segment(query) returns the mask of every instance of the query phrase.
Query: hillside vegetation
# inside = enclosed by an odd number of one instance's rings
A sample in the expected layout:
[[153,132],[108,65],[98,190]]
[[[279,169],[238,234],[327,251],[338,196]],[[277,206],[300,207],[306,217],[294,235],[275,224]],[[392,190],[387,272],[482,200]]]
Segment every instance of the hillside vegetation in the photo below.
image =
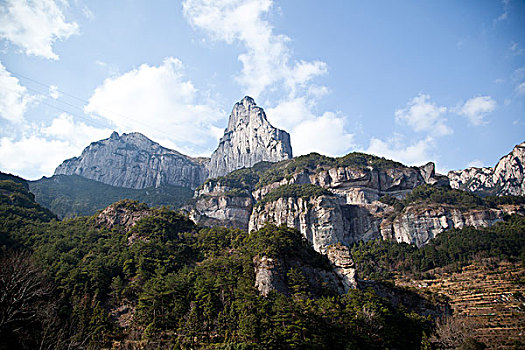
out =
[[61,218],[92,215],[114,202],[124,199],[138,200],[154,207],[168,205],[175,209],[181,206],[194,195],[190,188],[170,185],[165,185],[143,189],[136,189],[116,187],[75,175],[56,175],[52,177],[29,182],[29,188],[35,195],[37,202],[50,209]]
[[476,259],[487,257],[495,257],[508,260],[525,262],[525,216],[514,215],[509,217],[503,222],[498,223],[491,227],[477,229],[469,227],[444,231],[426,245],[420,248],[404,243],[399,243],[381,240],[374,240],[357,244],[352,247],[352,255],[358,267],[360,275],[379,280],[392,279],[397,272],[413,276],[420,276],[428,270],[453,264],[466,264]]
[[[273,292],[266,298],[261,296],[255,286],[253,259],[257,256],[302,258],[317,266],[325,266],[325,259],[313,250],[294,229],[269,225],[259,231],[248,234],[242,231],[222,228],[199,228],[185,217],[169,209],[148,209],[149,213],[131,226],[116,225],[109,227],[97,217],[83,217],[59,221],[46,217],[33,216],[26,218],[17,201],[7,201],[3,192],[4,211],[15,213],[5,219],[14,229],[1,232],[4,248],[0,250],[2,264],[11,268],[2,270],[2,280],[9,280],[14,277],[31,282],[36,292],[27,298],[16,288],[5,289],[7,285],[0,285],[10,297],[2,299],[0,310],[22,310],[23,316],[0,324],[0,348],[34,349],[40,346],[52,348],[87,348],[136,347],[148,349],[169,348],[317,349],[328,348],[384,349],[389,348],[418,349],[423,338],[423,331],[430,332],[431,324],[426,318],[394,307],[371,291],[353,290],[344,295],[338,295],[328,289],[315,298],[311,293],[308,281],[298,268],[284,271],[290,296]],[[142,213],[147,208],[135,202],[126,201],[115,205],[115,213]],[[16,197],[17,192],[24,193],[23,186],[10,181],[12,187],[10,195]],[[27,253],[19,253],[12,249],[25,246]],[[25,307],[12,307],[21,302]]]

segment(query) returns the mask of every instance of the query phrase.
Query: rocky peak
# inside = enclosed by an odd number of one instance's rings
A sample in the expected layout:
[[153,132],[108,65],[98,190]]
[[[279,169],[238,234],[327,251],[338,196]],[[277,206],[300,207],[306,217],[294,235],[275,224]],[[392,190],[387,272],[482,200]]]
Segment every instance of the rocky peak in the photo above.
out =
[[[243,99],[235,104],[228,122],[228,126],[227,130],[232,131],[241,125],[250,123],[249,119],[252,115],[257,117],[263,117],[265,122],[267,122],[266,117],[262,108],[258,107],[255,102],[254,99],[246,95]],[[254,113],[252,114],[252,109]]]
[[165,184],[194,188],[203,183],[207,176],[206,162],[199,159],[193,159],[178,152],[164,147],[139,133],[120,134],[113,132],[109,138],[94,142],[84,149],[80,156],[66,160],[56,168],[54,175],[77,175],[114,186],[138,189],[152,187],[158,187]]
[[525,195],[525,176],[524,172],[525,160],[525,142],[515,146],[512,152],[501,158],[495,167],[487,167],[481,168],[473,167],[461,170],[454,171],[450,171],[448,175],[451,187],[458,189],[466,190],[484,195],[516,195],[521,196]]
[[216,177],[225,175],[235,170],[245,167],[250,167],[261,161],[266,161],[275,162],[292,158],[292,152],[290,140],[290,135],[285,131],[275,128],[268,122],[264,110],[256,105],[255,101],[250,97],[246,96],[241,101],[236,103],[229,117],[228,126],[221,139],[217,148],[212,155],[208,168],[210,177]]
[[129,229],[135,225],[138,221],[144,217],[152,215],[152,211],[145,204],[130,200],[122,200],[107,207],[98,214],[95,220],[98,225],[111,229],[117,225],[123,227],[125,231],[129,231]]

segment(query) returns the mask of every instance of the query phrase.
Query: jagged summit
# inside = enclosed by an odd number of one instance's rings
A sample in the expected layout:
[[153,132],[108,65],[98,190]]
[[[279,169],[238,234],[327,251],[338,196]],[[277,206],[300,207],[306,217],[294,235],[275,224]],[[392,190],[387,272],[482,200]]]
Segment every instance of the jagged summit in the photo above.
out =
[[229,118],[228,126],[221,139],[217,148],[212,155],[208,168],[210,177],[222,176],[240,168],[246,167],[250,167],[261,161],[268,161],[275,162],[292,158],[292,150],[290,140],[290,135],[285,131],[273,127],[267,119],[264,110],[257,106],[253,98],[246,96],[243,99],[235,104]]
[[502,157],[494,167],[473,167],[461,170],[451,171],[447,175],[450,180],[450,185],[454,188],[471,191],[485,195],[510,195],[525,196],[525,175],[524,171],[525,163],[525,141],[523,143],[516,145],[510,153]]
[[156,187],[165,184],[194,188],[200,185],[207,178],[207,171],[204,165],[198,160],[184,155],[174,150],[166,148],[151,140],[142,134],[137,132],[120,135],[114,131],[109,138],[94,142],[84,149],[80,156],[66,160],[56,168],[54,175],[77,175],[114,186],[139,189],[150,187]]

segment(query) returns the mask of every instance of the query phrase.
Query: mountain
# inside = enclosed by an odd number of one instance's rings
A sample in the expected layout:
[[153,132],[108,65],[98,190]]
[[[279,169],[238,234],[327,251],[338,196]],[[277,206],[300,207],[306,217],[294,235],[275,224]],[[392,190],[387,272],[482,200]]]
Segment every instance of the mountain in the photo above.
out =
[[[169,209],[152,209],[143,204],[127,200],[115,203],[93,217],[81,217],[63,221],[33,217],[39,204],[10,200],[24,195],[24,186],[9,180],[0,182],[13,187],[8,194],[0,193],[2,223],[0,239],[0,290],[1,296],[0,349],[70,348],[83,349],[135,348],[138,344],[145,349],[324,349],[343,348],[372,349],[376,348],[419,349],[424,333],[432,330],[429,320],[444,314],[439,307],[412,292],[410,299],[422,307],[406,302],[407,291],[401,302],[380,297],[372,290],[355,288],[354,266],[345,247],[334,246],[330,250],[334,263],[313,250],[295,229],[270,225],[251,233],[223,228],[200,228],[186,217]],[[27,248],[24,253],[12,248],[21,245]],[[394,288],[386,286],[388,293]]]
[[515,146],[511,152],[499,160],[495,167],[485,167],[481,168],[475,167],[471,167],[463,170],[451,171],[448,174],[451,187],[459,189],[466,190],[483,195],[506,195],[525,196],[525,176],[524,172],[525,160],[525,142]]
[[277,162],[283,160],[292,158],[292,150],[290,140],[290,135],[285,131],[275,128],[268,122],[264,110],[256,105],[255,101],[250,97],[246,96],[239,102],[235,104],[229,118],[228,126],[220,140],[218,147],[212,154],[208,167],[210,177],[216,177],[225,175],[235,170],[246,167],[251,167],[257,163],[263,161]]
[[[166,208],[151,208],[135,201],[122,200],[91,216],[58,221],[53,214],[36,203],[23,179],[0,173],[0,281],[1,304],[0,348],[124,348],[165,349],[176,348],[319,349],[348,348],[363,349],[482,348],[478,339],[491,341],[496,349],[503,341],[493,341],[489,334],[505,332],[506,344],[523,347],[520,315],[515,312],[524,300],[519,288],[520,260],[525,242],[523,237],[525,196],[484,197],[448,187],[448,178],[435,173],[432,162],[421,167],[409,167],[387,159],[360,153],[352,153],[336,159],[313,154],[275,163],[262,162],[207,181],[196,190],[196,196],[186,207],[194,219],[200,213],[203,223],[241,225],[245,230],[198,226],[185,215]],[[486,267],[480,294],[467,285],[464,296],[472,302],[462,309],[426,288],[440,272],[434,269],[458,272],[473,260]],[[469,329],[468,318],[483,293],[492,306],[491,313],[476,314],[487,330],[488,337]],[[75,181],[96,182],[74,175],[57,175],[47,181],[48,185],[71,181],[69,191],[75,192]],[[400,276],[407,280],[426,278],[416,288],[404,289],[397,286]],[[93,196],[107,197],[110,189],[93,190]],[[459,283],[445,276],[447,289]],[[495,269],[499,263],[512,264],[512,269]],[[491,227],[476,229],[468,226],[486,225]],[[387,283],[369,279],[388,278]],[[516,287],[503,290],[500,285]]]
[[54,175],[77,175],[114,186],[127,188],[142,189],[150,187],[158,187],[162,185],[172,185],[186,187],[193,189],[202,184],[207,177],[208,173],[206,169],[206,159],[192,158],[170,149],[163,147],[139,133],[132,133],[119,135],[116,131],[109,138],[94,142],[84,149],[81,156],[66,160],[56,168]]
[[55,175],[49,178],[44,177],[38,180],[28,182],[30,191],[34,193],[36,201],[57,214],[59,218],[67,218],[91,215],[115,202],[125,199],[137,200],[153,207],[168,205],[174,208],[178,208],[193,196],[193,191],[187,187],[165,184],[159,186],[140,189],[126,188],[113,186],[76,175]]
[[340,158],[325,157],[314,153],[273,164],[261,162],[254,167],[235,171],[223,177],[208,180],[195,191],[195,199],[183,207],[196,222],[205,225],[224,225],[249,231],[261,229],[267,222],[297,228],[317,251],[324,254],[331,245],[341,243],[347,246],[360,241],[382,239],[408,243],[422,246],[447,229],[470,226],[486,227],[500,221],[508,214],[525,214],[525,199],[518,197],[485,200],[467,192],[449,188],[448,177],[434,173],[434,163],[429,163],[420,167],[409,167],[393,161],[367,154],[352,153]]

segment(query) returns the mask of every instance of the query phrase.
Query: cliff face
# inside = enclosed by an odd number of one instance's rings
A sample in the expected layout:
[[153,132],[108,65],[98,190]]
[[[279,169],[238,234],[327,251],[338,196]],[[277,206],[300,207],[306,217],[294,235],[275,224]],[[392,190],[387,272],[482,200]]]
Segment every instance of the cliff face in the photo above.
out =
[[173,150],[167,149],[152,141],[140,133],[133,133],[120,135],[115,132],[109,138],[93,143],[84,149],[81,156],[66,160],[56,168],[54,175],[77,175],[114,186],[139,189],[150,187],[156,187],[165,184],[188,187],[193,189],[202,184],[207,177],[206,160],[193,159]]
[[477,168],[473,167],[462,170],[452,171],[448,173],[451,187],[478,193],[485,195],[512,195],[521,196],[525,195],[525,177],[524,173],[525,155],[525,142],[514,147],[511,153],[501,158],[495,167]]
[[228,126],[216,149],[213,153],[208,167],[210,177],[215,177],[222,176],[240,168],[246,167],[250,167],[259,162],[264,161],[275,162],[292,158],[292,152],[289,134],[282,130],[274,128],[267,120],[263,109],[257,106],[252,98],[248,97],[244,97],[240,102],[236,103],[229,118]]
[[343,198],[347,204],[370,204],[387,194],[401,199],[414,188],[423,184],[431,184],[448,185],[448,178],[434,173],[434,163],[429,163],[421,167],[407,167],[403,166],[388,168],[341,166],[315,172],[300,171],[280,181],[264,186],[253,192],[254,199],[259,200],[272,190],[286,184],[313,184],[328,189],[335,194]]
[[219,196],[203,196],[197,199],[194,204],[188,205],[182,208],[188,213],[190,218],[197,224],[210,227],[213,226],[223,226],[247,230],[250,216],[252,211],[252,201],[251,197],[239,196],[217,195]]
[[476,227],[478,228],[491,226],[497,222],[502,221],[505,214],[525,214],[525,206],[507,205],[496,208],[482,208],[478,209],[462,210],[456,207],[444,205],[420,206],[415,205],[404,208],[403,211],[392,220],[388,219],[381,222],[380,229],[381,235],[383,239],[414,244],[420,247],[424,245],[443,231],[454,228],[459,229],[468,226]]
[[[227,181],[209,181],[196,190],[194,203],[185,207],[195,222],[209,226],[220,225],[239,228],[251,231],[262,228],[267,222],[297,228],[316,250],[324,254],[328,246],[338,243],[349,244],[362,240],[381,238],[380,224],[384,216],[394,209],[378,201],[381,196],[388,194],[401,199],[415,187],[427,183],[438,184],[447,183],[446,177],[435,175],[433,162],[419,168],[402,166],[379,168],[370,166],[364,167],[341,166],[318,171],[301,170],[279,181],[268,184],[252,191],[246,190],[241,198],[225,194],[231,193],[234,188],[226,185]],[[283,185],[313,184],[327,189],[332,194],[320,196],[280,198],[257,205],[267,194]]]
[[315,251],[325,254],[328,246],[339,242],[348,243],[352,242],[351,234],[349,229],[350,223],[345,216],[337,198],[333,196],[321,196],[310,198],[280,198],[276,201],[267,203],[263,206],[256,206],[253,211],[250,217],[249,226],[249,231],[261,229],[266,223],[273,223],[277,225],[284,225],[297,228],[302,234],[312,245]]

